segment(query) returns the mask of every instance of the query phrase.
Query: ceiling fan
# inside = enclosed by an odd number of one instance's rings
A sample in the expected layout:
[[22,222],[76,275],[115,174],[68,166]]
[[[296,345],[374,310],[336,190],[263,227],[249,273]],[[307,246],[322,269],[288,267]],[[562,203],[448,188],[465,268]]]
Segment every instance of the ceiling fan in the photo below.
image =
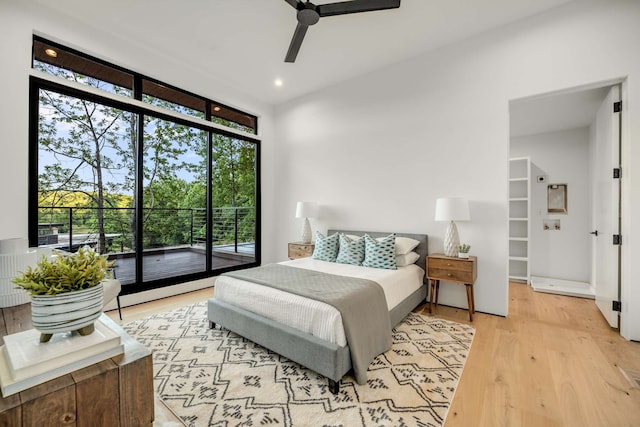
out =
[[308,27],[317,23],[321,17],[341,15],[353,13],[382,10],[396,8],[400,8],[400,0],[355,0],[316,5],[309,1],[295,0],[284,0],[297,10],[297,17],[298,23],[285,58],[285,62],[294,63],[308,28]]

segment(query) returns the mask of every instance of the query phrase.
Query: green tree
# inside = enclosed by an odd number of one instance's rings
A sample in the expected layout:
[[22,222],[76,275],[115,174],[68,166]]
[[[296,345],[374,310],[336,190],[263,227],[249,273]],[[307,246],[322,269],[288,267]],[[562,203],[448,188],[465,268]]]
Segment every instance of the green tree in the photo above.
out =
[[[106,233],[126,234],[129,238],[120,238],[118,245],[135,250],[136,238],[136,169],[137,150],[142,148],[143,222],[142,227],[145,246],[185,244],[194,234],[200,241],[206,234],[205,222],[208,132],[144,115],[143,141],[137,141],[138,115],[97,103],[47,90],[40,90],[39,142],[40,158],[39,188],[41,203],[54,207],[65,206],[74,194],[74,210],[83,214],[74,220],[75,229],[97,230],[99,253],[108,251]],[[247,238],[252,238],[255,227],[255,173],[256,149],[255,144],[213,133],[212,183],[214,208],[225,208],[220,229],[224,240],[232,239],[234,221],[241,221],[241,229],[251,230]],[[46,64],[35,64],[48,73],[121,95],[130,96],[131,90]],[[144,101],[165,109],[184,113],[181,106],[155,98]],[[238,207],[246,208],[240,217],[228,214]],[[77,203],[78,193],[84,194],[84,205]],[[51,218],[61,212],[51,209]],[[234,127],[233,123],[224,121],[223,125]],[[88,208],[83,213],[79,207]]]
[[255,145],[249,142],[220,135],[215,135],[213,140],[212,177],[214,189],[213,194],[213,234],[215,240],[226,243],[231,241],[235,238],[236,220],[240,241],[249,241],[255,239],[255,183],[256,179],[255,172],[256,150]]
[[40,90],[39,148],[42,153],[46,153],[51,161],[45,163],[39,175],[39,194],[48,193],[52,206],[57,206],[69,192],[80,192],[85,194],[96,210],[99,253],[104,253],[106,246],[104,216],[104,207],[113,204],[109,194],[115,195],[126,190],[126,183],[108,179],[105,175],[118,173],[122,165],[111,154],[119,145],[123,131],[132,124],[128,113],[81,99],[62,95],[51,91]]
[[[107,251],[105,215],[105,207],[122,208],[123,196],[131,196],[124,199],[130,202],[129,208],[136,206],[135,193],[137,136],[137,115],[97,103],[47,90],[40,90],[39,140],[40,160],[43,164],[39,174],[39,191],[41,195],[46,194],[50,206],[61,206],[69,192],[83,192],[88,199],[87,207],[95,210],[95,227],[98,237],[98,248],[101,254]],[[145,116],[143,152],[144,160],[143,168],[145,194],[144,201],[145,223],[149,219],[155,207],[170,204],[165,200],[159,200],[156,182],[174,178],[179,170],[198,173],[202,166],[186,163],[180,157],[194,146],[202,146],[203,136],[191,128]],[[44,64],[40,64],[48,73],[79,82],[92,87],[126,95],[127,90],[87,76]],[[127,212],[131,248],[135,248],[135,212],[130,208]],[[161,197],[175,199],[181,194],[166,192]]]

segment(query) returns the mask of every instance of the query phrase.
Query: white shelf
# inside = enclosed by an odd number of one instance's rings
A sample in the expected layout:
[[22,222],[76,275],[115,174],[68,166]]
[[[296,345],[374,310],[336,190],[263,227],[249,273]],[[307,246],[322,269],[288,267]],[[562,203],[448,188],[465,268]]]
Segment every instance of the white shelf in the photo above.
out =
[[529,253],[530,219],[530,202],[531,186],[530,182],[531,170],[530,158],[526,157],[514,158],[509,160],[509,253],[509,279],[523,281],[529,284],[530,266],[528,255]]

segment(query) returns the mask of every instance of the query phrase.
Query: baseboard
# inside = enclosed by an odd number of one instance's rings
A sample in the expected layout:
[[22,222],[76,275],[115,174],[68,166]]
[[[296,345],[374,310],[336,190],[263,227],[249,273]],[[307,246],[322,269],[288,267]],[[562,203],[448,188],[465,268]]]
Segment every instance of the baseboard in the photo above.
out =
[[[212,288],[215,282],[215,277],[211,277],[207,278],[164,287],[141,292],[120,296],[120,300],[121,308],[127,307],[152,301],[177,295],[208,288]],[[115,300],[105,306],[104,311],[114,310],[117,309],[117,301]]]

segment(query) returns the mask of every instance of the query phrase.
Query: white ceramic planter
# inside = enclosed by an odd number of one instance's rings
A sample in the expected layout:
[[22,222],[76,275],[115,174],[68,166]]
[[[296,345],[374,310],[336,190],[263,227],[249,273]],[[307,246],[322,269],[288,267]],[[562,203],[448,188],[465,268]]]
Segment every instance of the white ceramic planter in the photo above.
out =
[[49,340],[52,334],[78,330],[83,336],[93,332],[93,322],[101,315],[103,306],[103,284],[101,283],[91,288],[57,295],[36,295],[31,297],[32,326],[41,333],[41,343]]
[[465,259],[469,258],[469,253],[463,253],[459,252],[458,255],[459,258],[463,258]]

